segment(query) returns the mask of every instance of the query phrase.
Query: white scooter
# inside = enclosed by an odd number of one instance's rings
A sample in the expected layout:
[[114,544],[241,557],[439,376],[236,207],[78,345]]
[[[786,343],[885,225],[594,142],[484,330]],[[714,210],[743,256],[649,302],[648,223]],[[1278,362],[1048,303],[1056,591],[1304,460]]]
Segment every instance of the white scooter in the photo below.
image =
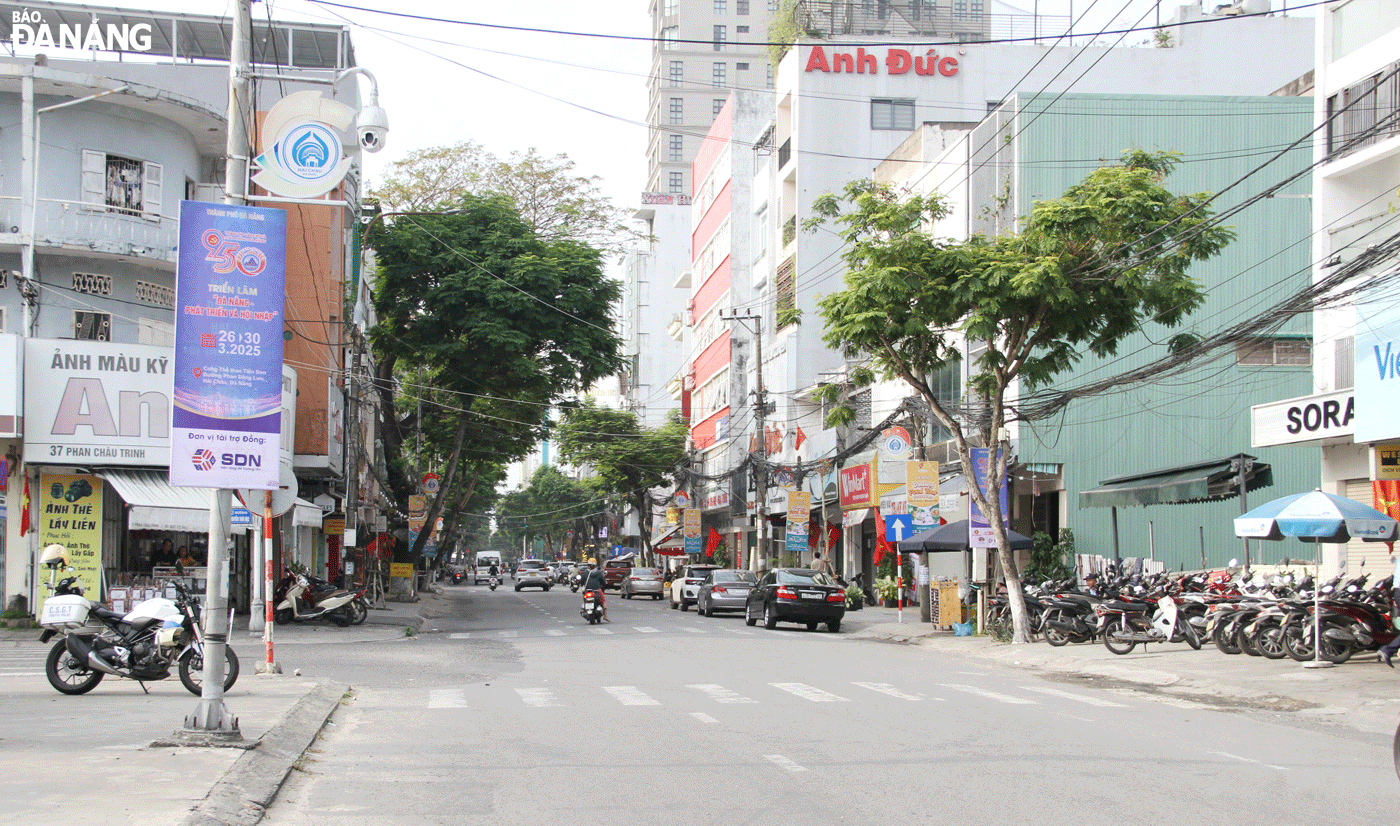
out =
[[279,624],[327,619],[342,627],[350,625],[355,617],[353,602],[357,594],[347,591],[339,591],[325,597],[318,603],[313,603],[308,592],[310,584],[304,575],[288,572],[278,590],[278,595],[282,595],[275,608],[274,621]]
[[491,591],[495,591],[499,584],[497,575],[493,574],[490,577],[488,584]]

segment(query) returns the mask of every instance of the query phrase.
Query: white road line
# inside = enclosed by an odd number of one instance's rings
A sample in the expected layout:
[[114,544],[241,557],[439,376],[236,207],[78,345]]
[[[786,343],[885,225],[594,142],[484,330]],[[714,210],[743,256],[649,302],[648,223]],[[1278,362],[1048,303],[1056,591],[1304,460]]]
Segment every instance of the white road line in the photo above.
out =
[[635,630],[641,633],[659,633],[659,629],[652,627],[634,627],[634,631]]
[[731,690],[717,684],[694,684],[687,687],[704,693],[716,702],[728,704],[747,703],[757,703],[753,699],[742,696]]
[[498,632],[499,636],[503,638],[514,638],[518,636],[518,630],[503,630]]
[[689,627],[682,627],[680,630],[690,633],[694,633],[701,634],[707,633],[704,629]]
[[602,689],[611,695],[623,705],[627,706],[660,705],[660,702],[642,692],[634,686],[610,686]]
[[900,699],[914,701],[918,701],[923,698],[905,693],[897,689],[892,684],[882,683],[860,682],[853,682],[854,685],[891,696]]
[[540,708],[547,707],[561,707],[565,705],[557,702],[552,690],[543,688],[518,688],[514,690],[527,705]]
[[25,678],[45,676],[45,672],[0,672],[0,678],[7,677],[25,677]]
[[972,686],[956,684],[941,684],[942,687],[960,691],[1011,704],[1038,704],[1037,701],[1003,694]]
[[718,723],[718,720],[706,714],[698,712],[694,712],[690,715],[703,723]]
[[553,636],[564,636],[565,632],[561,630],[557,629],[547,629],[545,632],[546,635]]
[[465,688],[451,688],[449,689],[433,689],[429,691],[429,697],[428,708],[432,709],[451,708],[466,708]]
[[770,683],[769,685],[803,698],[815,702],[844,702],[849,700],[845,698],[802,683]]
[[724,629],[732,633],[742,635],[750,635],[754,632],[744,630],[736,629]]
[[1091,705],[1101,707],[1116,707],[1120,708],[1127,707],[1126,705],[1101,698],[1078,694],[1044,686],[1020,686],[1020,688]]
[[464,639],[470,639],[473,635],[470,633],[449,633],[449,639],[459,640]]
[[609,635],[614,634],[612,630],[604,628],[590,628],[591,633],[603,635]]
[[1287,767],[1264,763],[1261,761],[1219,751],[1209,753],[1216,754],[1243,762],[1257,764],[1282,771],[1288,771]]
[[785,769],[790,772],[803,772],[808,770],[806,768],[781,755],[764,755],[765,759]]

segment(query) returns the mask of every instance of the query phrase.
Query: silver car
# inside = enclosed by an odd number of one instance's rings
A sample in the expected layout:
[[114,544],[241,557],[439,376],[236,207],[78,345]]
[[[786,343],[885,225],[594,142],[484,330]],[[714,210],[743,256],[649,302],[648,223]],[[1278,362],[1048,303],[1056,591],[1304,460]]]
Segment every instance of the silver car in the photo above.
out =
[[708,564],[685,565],[672,581],[670,597],[670,607],[674,609],[687,610],[688,606],[696,603],[698,587],[711,570],[718,570],[719,566]]
[[710,572],[697,588],[697,613],[703,616],[712,616],[718,611],[743,611],[748,594],[757,581],[756,574],[747,570],[725,569],[718,569]]
[[521,561],[514,574],[515,582],[514,590],[519,591],[525,586],[540,587],[547,591],[552,587],[553,579],[551,570],[547,564],[540,560],[528,559]]
[[630,599],[640,596],[649,596],[654,600],[661,600],[663,593],[662,572],[657,568],[633,568],[623,580],[619,590],[623,598]]

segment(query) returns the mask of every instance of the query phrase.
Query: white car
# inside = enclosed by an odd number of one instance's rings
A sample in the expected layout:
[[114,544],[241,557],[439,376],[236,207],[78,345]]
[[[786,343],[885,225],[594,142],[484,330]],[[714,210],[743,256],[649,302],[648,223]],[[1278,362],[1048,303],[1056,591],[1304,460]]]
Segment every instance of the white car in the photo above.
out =
[[670,606],[673,609],[687,610],[688,606],[696,604],[699,586],[712,570],[718,569],[720,566],[712,564],[686,565],[674,578],[671,585]]
[[513,575],[516,581],[514,588],[518,592],[525,586],[540,587],[547,591],[552,587],[553,581],[552,571],[546,563],[540,560],[528,559],[521,561]]

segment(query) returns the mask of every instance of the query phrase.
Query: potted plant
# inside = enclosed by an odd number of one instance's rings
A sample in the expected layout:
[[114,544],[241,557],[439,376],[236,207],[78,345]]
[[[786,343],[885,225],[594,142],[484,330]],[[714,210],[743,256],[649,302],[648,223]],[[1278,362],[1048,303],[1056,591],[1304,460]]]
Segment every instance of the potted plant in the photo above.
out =
[[896,582],[893,578],[887,577],[881,577],[874,580],[873,587],[876,595],[881,601],[884,607],[896,607],[897,603],[898,587]]
[[846,608],[851,611],[863,609],[864,595],[860,588],[853,583],[846,588],[845,595]]

